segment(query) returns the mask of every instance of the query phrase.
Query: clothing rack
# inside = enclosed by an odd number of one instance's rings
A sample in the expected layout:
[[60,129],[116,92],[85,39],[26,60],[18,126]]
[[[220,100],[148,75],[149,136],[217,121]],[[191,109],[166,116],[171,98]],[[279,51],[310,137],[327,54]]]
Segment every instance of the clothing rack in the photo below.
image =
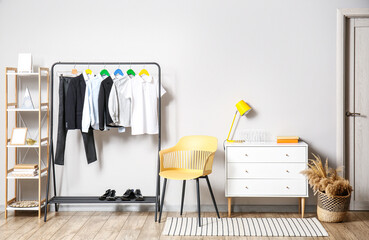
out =
[[[55,62],[51,68],[51,94],[50,98],[51,102],[50,107],[50,143],[49,149],[50,153],[48,160],[48,172],[46,192],[44,223],[47,221],[47,214],[48,204],[55,204],[55,211],[58,211],[59,204],[96,204],[100,203],[107,204],[123,204],[130,203],[151,204],[155,203],[155,221],[157,221],[157,214],[159,210],[160,192],[160,178],[159,174],[160,168],[160,161],[159,152],[161,149],[161,68],[159,64],[155,62]],[[63,66],[71,65],[75,66],[80,65],[90,66],[88,65],[115,65],[119,66],[124,65],[141,65],[145,66],[152,65],[157,66],[158,70],[158,90],[159,94],[158,99],[158,147],[157,168],[156,191],[156,196],[144,196],[144,201],[101,201],[98,196],[94,197],[88,196],[57,196],[56,193],[55,166],[53,144],[53,125],[54,81],[54,76],[55,66],[65,65]],[[50,178],[51,168],[52,166],[53,180],[54,196],[49,199]]]

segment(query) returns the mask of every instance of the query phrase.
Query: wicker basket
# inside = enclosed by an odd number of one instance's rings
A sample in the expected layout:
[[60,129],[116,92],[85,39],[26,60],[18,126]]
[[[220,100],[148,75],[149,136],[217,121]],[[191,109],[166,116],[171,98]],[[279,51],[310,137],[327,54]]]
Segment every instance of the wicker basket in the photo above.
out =
[[319,191],[318,193],[318,197],[317,214],[319,220],[325,222],[342,222],[344,219],[348,210],[350,202],[351,194],[350,194],[346,196],[341,196],[329,197],[324,193]]

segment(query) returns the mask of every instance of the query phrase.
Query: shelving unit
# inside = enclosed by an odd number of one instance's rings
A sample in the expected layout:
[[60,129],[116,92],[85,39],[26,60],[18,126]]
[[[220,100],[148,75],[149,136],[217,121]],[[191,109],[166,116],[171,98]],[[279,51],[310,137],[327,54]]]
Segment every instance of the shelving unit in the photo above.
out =
[[[41,192],[42,187],[41,182],[42,178],[48,176],[48,172],[49,144],[50,115],[49,108],[49,85],[50,81],[49,68],[38,67],[38,72],[30,73],[18,73],[17,68],[7,67],[5,70],[5,96],[6,100],[5,107],[5,147],[6,145],[5,154],[5,218],[7,218],[8,212],[10,210],[17,210],[38,211],[38,217],[41,218],[41,211],[45,204],[46,198],[42,199]],[[22,113],[23,112],[38,112],[38,131],[37,142],[33,145],[11,145],[8,133],[13,127],[19,127],[20,123],[18,120]],[[18,103],[18,99],[20,76],[22,76],[22,78],[38,76],[38,107],[34,109],[21,109]],[[13,176],[12,173],[15,169],[8,166],[22,163],[20,157],[19,151],[21,148],[37,150],[38,158],[38,166],[39,168],[37,176]],[[19,194],[19,180],[38,180],[38,207],[20,208],[10,207],[9,205],[14,202],[21,200]],[[9,81],[9,77],[14,77],[14,102],[9,102],[9,98],[10,92],[8,88]],[[14,197],[9,200],[9,180],[14,180],[15,182]],[[41,88],[45,78],[46,80],[46,102],[41,102]],[[46,118],[46,137],[42,137],[42,117],[43,113]],[[9,113],[14,113],[14,121],[12,125],[9,129]],[[42,151],[46,146],[46,164],[42,164]],[[14,157],[13,164],[10,164],[9,153],[10,151],[14,151]]]

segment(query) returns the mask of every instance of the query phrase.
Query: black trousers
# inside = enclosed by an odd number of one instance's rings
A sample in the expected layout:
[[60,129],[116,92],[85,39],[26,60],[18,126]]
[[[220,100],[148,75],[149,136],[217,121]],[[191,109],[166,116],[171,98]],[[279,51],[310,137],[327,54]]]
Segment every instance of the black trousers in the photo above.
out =
[[[59,90],[59,111],[58,126],[57,143],[55,157],[55,164],[64,165],[64,157],[66,141],[68,130],[66,127],[65,114],[66,98],[69,85],[71,81],[76,80],[72,77],[65,77],[61,75],[60,77]],[[82,134],[87,161],[89,164],[97,160],[95,144],[94,139],[93,130],[91,127],[88,132],[89,133],[84,133],[80,130]]]

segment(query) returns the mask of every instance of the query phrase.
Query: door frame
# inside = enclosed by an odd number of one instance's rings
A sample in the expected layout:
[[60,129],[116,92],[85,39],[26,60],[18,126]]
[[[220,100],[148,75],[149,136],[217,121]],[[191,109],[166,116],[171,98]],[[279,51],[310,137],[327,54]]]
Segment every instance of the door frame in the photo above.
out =
[[346,67],[347,63],[346,58],[347,49],[349,48],[346,37],[347,29],[347,23],[348,19],[353,18],[358,18],[362,17],[369,18],[369,8],[352,8],[348,9],[337,9],[337,32],[336,39],[337,37],[336,56],[336,72],[337,94],[337,117],[336,148],[336,152],[337,166],[344,166],[343,177],[347,177],[346,166],[346,161],[345,157],[346,151],[346,130],[345,123],[346,99],[345,95],[346,89],[345,85],[346,81]]

